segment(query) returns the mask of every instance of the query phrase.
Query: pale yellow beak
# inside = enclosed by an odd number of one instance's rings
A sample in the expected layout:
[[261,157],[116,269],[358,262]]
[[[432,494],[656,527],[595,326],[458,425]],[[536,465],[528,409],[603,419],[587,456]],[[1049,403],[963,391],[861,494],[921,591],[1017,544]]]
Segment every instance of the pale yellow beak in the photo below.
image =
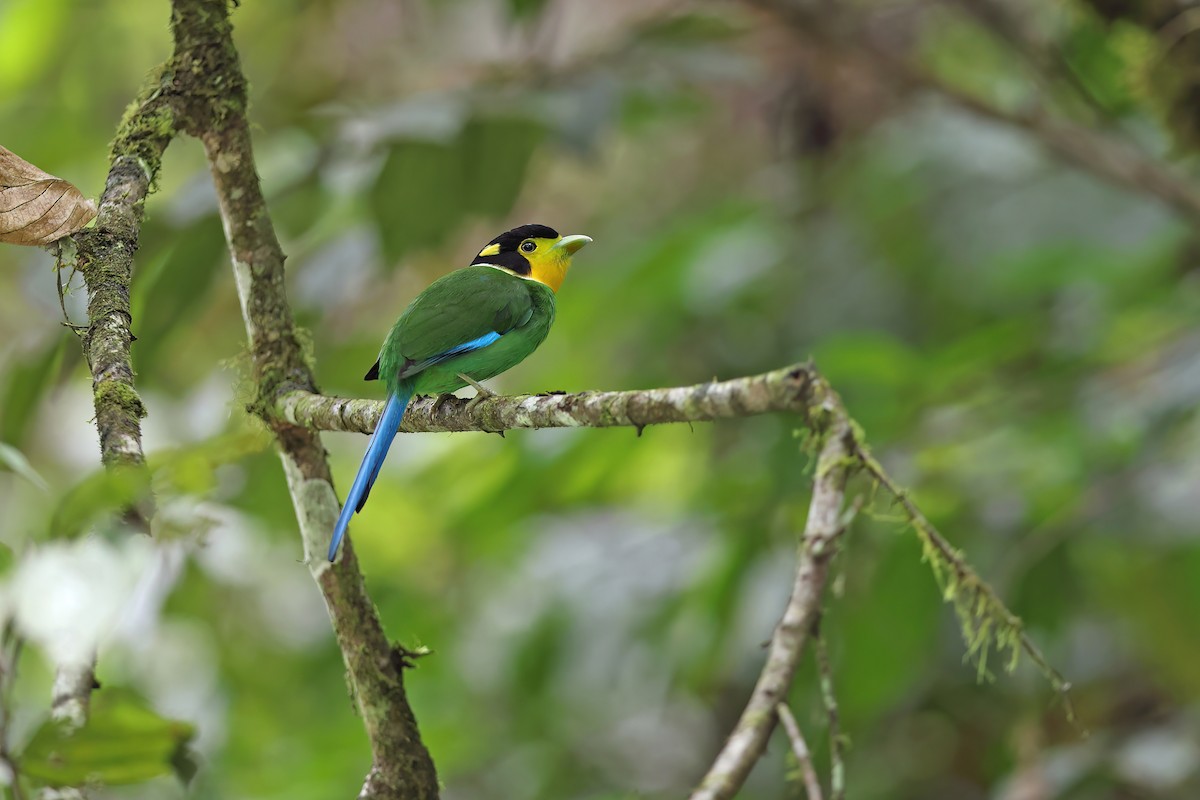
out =
[[587,244],[593,241],[591,237],[584,235],[571,235],[563,237],[553,245],[552,249],[565,251],[568,255],[572,255]]

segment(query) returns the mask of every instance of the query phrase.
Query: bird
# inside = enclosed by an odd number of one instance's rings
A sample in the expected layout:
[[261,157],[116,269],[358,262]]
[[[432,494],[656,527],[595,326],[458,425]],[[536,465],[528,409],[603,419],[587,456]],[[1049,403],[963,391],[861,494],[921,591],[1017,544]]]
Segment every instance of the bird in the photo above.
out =
[[576,252],[593,240],[585,235],[560,236],[553,228],[539,224],[524,224],[498,235],[479,251],[470,264],[434,281],[411,302],[392,327],[379,352],[378,359],[365,375],[367,381],[383,379],[388,398],[335,526],[327,555],[333,563],[352,516],[363,508],[413,395],[444,395],[470,384],[478,391],[471,404],[491,395],[480,382],[502,373],[524,360],[544,341],[555,318],[556,296]]

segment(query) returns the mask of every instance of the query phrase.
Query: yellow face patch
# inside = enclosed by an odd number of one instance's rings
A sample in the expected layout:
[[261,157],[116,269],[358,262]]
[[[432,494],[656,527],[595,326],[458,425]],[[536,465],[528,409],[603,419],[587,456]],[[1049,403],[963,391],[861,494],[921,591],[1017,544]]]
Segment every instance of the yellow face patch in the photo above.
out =
[[500,244],[491,244],[480,251],[479,256],[482,257],[497,255],[500,251]]
[[528,277],[545,285],[557,292],[561,285],[570,266],[570,254],[554,247],[558,239],[535,238],[526,240],[517,248],[530,264],[531,271]]

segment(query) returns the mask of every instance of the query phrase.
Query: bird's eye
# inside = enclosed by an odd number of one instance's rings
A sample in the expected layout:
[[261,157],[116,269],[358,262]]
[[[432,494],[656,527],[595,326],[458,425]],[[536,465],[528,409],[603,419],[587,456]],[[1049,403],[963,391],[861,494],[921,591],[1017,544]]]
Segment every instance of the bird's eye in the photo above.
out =
[[535,251],[537,246],[534,242],[530,241],[526,241],[521,244],[520,249],[527,253],[531,253]]

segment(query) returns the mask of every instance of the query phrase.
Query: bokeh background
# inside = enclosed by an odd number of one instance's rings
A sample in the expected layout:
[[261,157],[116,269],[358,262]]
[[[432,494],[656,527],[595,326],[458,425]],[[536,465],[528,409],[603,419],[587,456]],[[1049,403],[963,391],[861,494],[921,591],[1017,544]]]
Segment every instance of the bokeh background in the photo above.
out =
[[[772,18],[733,2],[283,0],[242,4],[233,17],[251,92],[259,170],[287,254],[292,306],[308,334],[324,392],[375,397],[379,385],[360,382],[391,322],[414,294],[510,225],[534,221],[593,236],[560,294],[556,330],[534,357],[492,383],[503,392],[650,388],[752,374],[812,357],[839,390],[885,464],[1024,620],[1053,663],[1072,681],[1082,735],[1032,668],[980,681],[914,538],[879,501],[853,526],[824,621],[848,743],[847,774],[852,798],[1191,798],[1200,796],[1200,419],[1200,277],[1193,226],[1149,196],[1113,188],[1047,154],[1035,139],[807,47]],[[677,798],[699,777],[744,703],[787,593],[812,467],[790,418],[768,417],[673,428],[401,436],[352,537],[390,637],[434,650],[408,677],[409,694],[450,799]],[[245,413],[245,337],[202,151],[193,140],[172,143],[148,211],[133,285],[134,361],[146,406],[145,443],[160,486],[159,541],[122,544],[86,533],[106,499],[93,490],[99,466],[87,368],[58,307],[53,256],[38,250],[0,247],[0,443],[0,538],[26,561],[50,547],[50,566],[8,568],[7,607],[23,607],[30,643],[21,662],[8,738],[17,750],[47,711],[50,653],[79,639],[71,624],[102,633],[99,680],[140,692],[160,713],[196,724],[201,770],[187,790],[172,778],[107,790],[103,797],[326,798],[356,793],[370,759],[320,598],[309,577],[278,461]],[[1008,108],[1031,102],[1186,165],[1188,149],[1170,137],[1149,68],[1159,52],[1144,29],[1100,17],[1086,2],[1008,3],[1074,78],[1047,83],[1024,55],[959,5],[902,0],[853,4],[852,12],[941,78]],[[166,2],[0,0],[0,143],[97,197],[107,171],[106,142],[146,73],[170,53]],[[778,737],[741,796],[767,800],[802,797]],[[828,750],[812,664],[805,664],[791,699],[823,769]],[[355,434],[325,434],[338,486],[347,487],[367,440]],[[87,319],[78,277],[66,302],[72,323]]]

